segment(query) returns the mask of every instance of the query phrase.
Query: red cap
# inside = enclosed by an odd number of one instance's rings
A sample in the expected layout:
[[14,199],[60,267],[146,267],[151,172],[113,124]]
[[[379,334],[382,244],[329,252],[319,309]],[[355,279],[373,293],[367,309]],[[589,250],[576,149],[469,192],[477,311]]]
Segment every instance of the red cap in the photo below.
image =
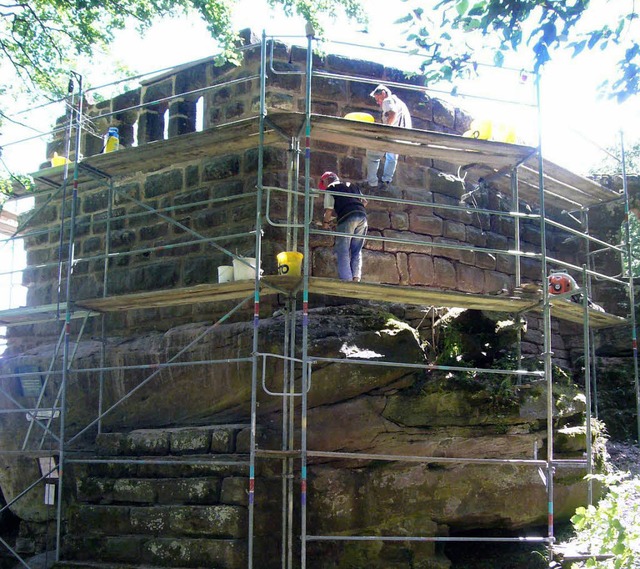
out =
[[328,186],[329,186],[335,182],[339,181],[339,177],[334,172],[328,171],[321,176],[317,187],[321,190],[326,190]]

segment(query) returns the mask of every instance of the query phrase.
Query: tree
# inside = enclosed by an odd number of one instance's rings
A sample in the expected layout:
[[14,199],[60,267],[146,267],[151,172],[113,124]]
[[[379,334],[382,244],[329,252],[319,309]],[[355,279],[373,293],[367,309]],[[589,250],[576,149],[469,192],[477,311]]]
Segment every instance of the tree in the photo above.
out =
[[[230,58],[237,35],[231,25],[232,8],[238,0],[35,0],[27,2],[15,0],[2,4],[0,11],[0,52],[2,56],[0,67],[12,67],[22,85],[32,92],[40,90],[57,95],[63,94],[72,59],[78,55],[92,55],[100,45],[108,45],[114,31],[124,28],[128,22],[136,21],[142,33],[155,18],[183,14],[198,14],[207,24],[209,30],[220,46],[220,59]],[[334,15],[342,9],[350,19],[362,20],[362,9],[358,0],[265,0],[272,6],[279,6],[287,15],[298,14],[317,26],[320,14]]]
[[[619,48],[621,55],[612,74],[603,81],[602,88],[621,102],[640,91],[640,53],[638,16],[634,1],[611,0],[439,0],[430,12],[425,10],[423,1],[415,3],[415,8],[395,23],[408,25],[407,40],[428,54],[423,66],[427,79],[432,81],[447,80],[463,77],[476,70],[477,63],[474,59],[474,50],[488,47],[493,53],[494,64],[503,65],[507,51],[526,52],[530,57],[530,63],[536,73],[552,57],[553,51],[561,47],[569,47],[575,57],[586,50]],[[595,20],[599,23],[590,29],[585,29],[585,20]]]
[[579,507],[571,520],[576,533],[572,542],[578,550],[586,550],[596,554],[609,554],[613,557],[600,562],[593,558],[583,563],[575,564],[571,567],[587,567],[597,569],[621,569],[637,567],[640,562],[640,533],[639,529],[640,515],[640,479],[636,477],[629,477],[629,472],[622,475],[598,476],[593,477],[604,483],[608,492],[597,506]]
[[[621,155],[619,148],[608,148],[606,157],[602,159],[599,164],[590,169],[590,174],[595,175],[621,175],[623,171]],[[640,139],[633,142],[625,142],[625,171],[627,175],[636,174],[640,174]]]
[[[496,64],[501,65],[510,50],[529,54],[534,71],[540,69],[558,47],[567,46],[576,56],[585,50],[620,48],[621,54],[613,75],[606,78],[605,87],[621,101],[640,90],[640,45],[637,38],[638,17],[633,0],[481,0],[434,0],[430,10],[424,0],[402,0],[412,9],[395,23],[408,25],[408,41],[427,54],[423,67],[428,81],[448,80],[467,75],[476,68],[473,51],[479,46],[490,46]],[[75,55],[91,55],[97,47],[108,43],[114,31],[123,28],[128,21],[135,20],[143,33],[155,17],[197,13],[207,24],[212,36],[219,42],[221,59],[230,56],[236,35],[231,26],[231,10],[238,0],[37,0],[30,2],[14,1],[2,4],[0,26],[0,51],[3,55],[1,66],[12,65],[21,80],[29,87],[59,94],[64,85],[61,77]],[[358,23],[366,20],[363,0],[262,0],[290,15],[297,14],[308,20],[320,31],[320,15],[335,15],[341,12]],[[582,26],[595,12],[599,17],[598,24],[581,31]]]

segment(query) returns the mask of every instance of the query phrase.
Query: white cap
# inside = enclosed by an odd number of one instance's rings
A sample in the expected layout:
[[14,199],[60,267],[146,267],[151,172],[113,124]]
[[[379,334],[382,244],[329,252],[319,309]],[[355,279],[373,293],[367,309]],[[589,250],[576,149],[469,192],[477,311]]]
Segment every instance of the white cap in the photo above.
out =
[[391,94],[391,92],[389,88],[382,84],[379,84],[370,94],[371,97],[375,97],[374,96],[377,92],[384,91],[389,97]]

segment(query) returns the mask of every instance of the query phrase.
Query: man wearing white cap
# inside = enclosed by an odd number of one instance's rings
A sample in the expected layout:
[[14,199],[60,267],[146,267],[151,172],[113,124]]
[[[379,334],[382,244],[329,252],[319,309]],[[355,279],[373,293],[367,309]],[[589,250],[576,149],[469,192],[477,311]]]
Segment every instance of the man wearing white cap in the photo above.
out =
[[[384,124],[406,128],[412,128],[412,123],[411,116],[405,103],[391,92],[389,88],[380,83],[370,94],[381,108],[382,114],[382,123]],[[393,178],[397,166],[398,154],[368,150],[367,153],[367,183],[372,188],[376,188],[379,186],[378,171],[381,159],[385,157],[381,183],[383,187],[389,185]]]

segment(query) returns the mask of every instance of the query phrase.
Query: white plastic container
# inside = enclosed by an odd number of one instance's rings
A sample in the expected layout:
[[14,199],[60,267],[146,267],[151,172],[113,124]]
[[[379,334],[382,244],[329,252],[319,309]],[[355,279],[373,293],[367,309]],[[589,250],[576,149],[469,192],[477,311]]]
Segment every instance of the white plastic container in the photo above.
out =
[[218,266],[218,282],[221,283],[229,282],[234,280],[234,267],[229,265],[230,266]]
[[[255,279],[256,258],[248,257],[240,257],[245,263],[242,262],[237,259],[233,259],[233,266],[234,280],[237,281]],[[247,266],[246,262],[247,263],[252,266]]]

